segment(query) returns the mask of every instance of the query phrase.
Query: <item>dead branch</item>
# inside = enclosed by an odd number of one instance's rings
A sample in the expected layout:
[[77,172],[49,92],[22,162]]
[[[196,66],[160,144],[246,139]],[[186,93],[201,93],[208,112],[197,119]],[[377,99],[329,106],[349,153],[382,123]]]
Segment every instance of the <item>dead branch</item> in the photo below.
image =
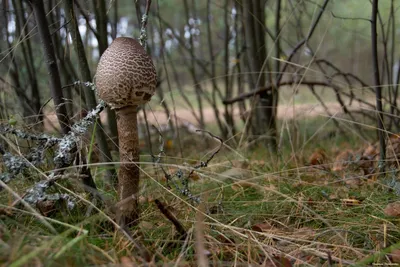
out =
[[277,78],[276,84],[279,85],[283,76],[293,57],[301,47],[309,41],[315,31],[316,28],[329,2],[329,0],[325,0],[321,7],[320,11],[317,16],[315,20],[312,24],[308,33],[307,36],[296,45],[288,57],[281,71],[279,76]]
[[160,211],[168,220],[172,222],[180,236],[181,241],[182,240],[186,239],[187,233],[183,226],[174,215],[170,212],[160,200],[156,199],[154,201],[157,207]]
[[[242,101],[267,91],[272,91],[275,87],[275,85],[271,84],[270,85],[245,93],[231,99],[222,100],[224,105],[229,105],[237,102]],[[300,83],[301,85],[316,86],[322,86],[331,87],[333,86],[326,82],[310,81],[303,81]],[[279,84],[279,87],[283,86],[299,84],[299,83],[295,81],[286,81],[288,82],[283,82]]]

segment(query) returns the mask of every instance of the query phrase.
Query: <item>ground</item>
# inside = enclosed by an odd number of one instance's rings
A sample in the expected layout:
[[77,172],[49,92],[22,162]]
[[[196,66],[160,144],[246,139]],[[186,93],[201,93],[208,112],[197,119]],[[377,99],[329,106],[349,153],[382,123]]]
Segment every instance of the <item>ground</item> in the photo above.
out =
[[[153,261],[159,263],[169,263],[179,266],[196,266],[200,259],[213,263],[225,262],[229,266],[253,265],[274,266],[338,266],[380,264],[398,264],[400,251],[399,210],[397,202],[399,198],[397,165],[391,165],[384,176],[375,174],[377,163],[374,131],[368,130],[372,124],[361,125],[365,138],[360,138],[356,131],[344,136],[337,133],[333,135],[326,134],[336,127],[319,105],[309,103],[295,106],[281,105],[278,113],[281,122],[293,119],[295,114],[300,131],[296,142],[286,129],[282,133],[281,155],[275,156],[261,146],[252,150],[224,145],[207,165],[199,168],[194,166],[207,161],[219,147],[219,141],[213,140],[206,147],[204,139],[189,135],[189,143],[183,147],[183,158],[175,149],[167,150],[160,164],[153,165],[149,156],[142,155],[142,188],[139,200],[142,208],[141,220],[138,226],[129,229],[129,235],[135,235],[135,239],[128,238],[109,224],[114,214],[108,209],[96,210],[80,187],[77,179],[63,180],[52,189],[56,192],[68,192],[76,199],[75,209],[69,210],[61,204],[45,202],[49,205],[38,209],[40,219],[31,212],[13,204],[15,200],[10,193],[0,191],[0,262],[6,266],[28,266],[33,264],[51,266],[66,265],[73,266],[115,264],[126,266],[135,266],[143,263],[143,255],[137,245],[145,247],[149,252]],[[116,201],[116,192],[103,184],[104,167],[100,164],[92,164],[90,168],[102,193],[112,203]],[[10,182],[9,188],[22,195],[38,180],[43,179],[43,175],[38,176],[33,173]],[[346,120],[338,104],[326,103],[330,113]],[[178,109],[179,118],[189,121],[193,119],[187,110]],[[58,233],[51,232],[42,220],[51,224]],[[51,162],[41,170],[45,174],[51,171]],[[156,111],[160,123],[167,121]],[[71,168],[67,173],[74,174],[76,170]],[[212,114],[212,110],[206,108],[205,113]],[[353,124],[341,124],[348,129]],[[394,144],[400,138],[391,137]],[[172,175],[167,180],[165,173]]]

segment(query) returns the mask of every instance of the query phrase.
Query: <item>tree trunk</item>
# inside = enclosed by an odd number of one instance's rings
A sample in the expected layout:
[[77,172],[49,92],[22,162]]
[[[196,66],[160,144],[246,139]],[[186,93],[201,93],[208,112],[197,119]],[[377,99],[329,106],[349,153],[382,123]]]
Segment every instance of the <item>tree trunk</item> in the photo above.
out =
[[[108,47],[108,43],[107,36],[108,38],[107,26],[108,20],[107,15],[106,2],[103,0],[93,0],[94,11],[97,28],[97,39],[99,46],[99,56],[101,56]],[[115,111],[114,111],[109,108],[106,109],[107,115],[107,120],[108,122],[112,140],[113,140],[114,144],[118,144],[118,135],[116,119]]]
[[[6,29],[5,31],[5,37],[7,45],[9,50],[12,51],[10,55],[11,60],[12,61],[8,64],[12,66],[9,69],[9,73],[11,80],[16,92],[17,97],[21,107],[23,116],[26,117],[33,114],[33,110],[30,104],[29,98],[24,90],[23,90],[20,77],[17,59],[15,55],[15,51],[11,42],[10,41],[10,34]],[[9,18],[11,22],[11,20],[8,15],[9,5],[7,1],[2,1],[2,8],[3,16],[5,24],[4,25],[7,30],[8,28]]]
[[[253,0],[251,1],[242,1],[243,7],[245,25],[245,38],[247,46],[247,53],[249,64],[249,73],[251,91],[252,90],[266,85],[266,77],[264,68],[267,52],[265,36],[265,1]],[[263,91],[259,96],[252,99],[254,107],[251,115],[249,127],[253,136],[252,139],[258,138],[262,137],[266,139],[265,145],[275,152],[277,148],[277,141],[276,118],[274,110],[275,100],[275,93],[268,91]]]
[[[39,125],[43,126],[43,114],[41,111],[41,106],[40,93],[35,69],[32,49],[30,39],[26,37],[29,35],[29,29],[28,24],[26,19],[22,0],[12,0],[13,4],[15,8],[16,14],[16,28],[19,33],[20,39],[25,40],[20,44],[23,52],[23,55],[29,79],[29,84],[31,88],[31,97],[30,97],[33,114],[30,115],[39,116],[36,118],[33,117],[28,120],[29,123],[34,123],[35,121],[39,121]],[[23,28],[23,31],[20,29]]]
[[372,58],[372,62],[374,81],[375,90],[376,96],[376,109],[377,125],[378,135],[380,147],[380,152],[379,169],[380,175],[384,175],[385,167],[386,150],[385,137],[385,130],[383,121],[382,96],[382,90],[380,81],[379,70],[377,40],[377,26],[378,4],[378,0],[373,0],[372,5],[371,26]]
[[[91,81],[92,79],[83,44],[79,31],[73,7],[73,0],[65,0],[65,8],[67,20],[71,22],[69,24],[69,29],[72,37],[74,48],[77,55],[79,67],[81,75],[81,80],[86,81]],[[109,149],[107,144],[107,140],[102,127],[101,121],[98,118],[96,121],[97,125],[96,130],[96,136],[99,148],[102,161],[108,163],[112,162],[112,157]],[[91,110],[95,109],[97,104],[95,96],[93,91],[90,88],[86,87],[83,89],[85,97],[87,108]],[[110,184],[117,185],[116,174],[114,168],[107,168],[107,179]]]
[[30,0],[34,14],[38,29],[39,34],[43,47],[45,60],[48,70],[50,78],[50,88],[52,97],[54,102],[56,113],[61,129],[64,134],[68,133],[70,129],[70,122],[66,107],[64,102],[61,83],[56,59],[53,46],[51,37],[46,18],[46,14],[44,9],[43,0]]

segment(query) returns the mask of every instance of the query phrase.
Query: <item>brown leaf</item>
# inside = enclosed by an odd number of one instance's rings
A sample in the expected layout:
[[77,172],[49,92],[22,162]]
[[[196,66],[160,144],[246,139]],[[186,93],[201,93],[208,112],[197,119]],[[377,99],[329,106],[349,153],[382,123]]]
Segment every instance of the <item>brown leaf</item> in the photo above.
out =
[[362,179],[361,181],[360,177],[345,177],[344,180],[345,184],[350,188],[358,188],[362,183]]
[[265,264],[261,266],[266,267],[291,267],[293,266],[290,260],[287,258],[283,256],[274,256],[265,260]]
[[232,189],[236,191],[240,189],[252,188],[256,188],[256,189],[258,188],[257,184],[243,180],[244,181],[238,181],[231,185]]
[[328,158],[324,149],[320,148],[316,150],[315,150],[311,156],[310,156],[309,160],[309,164],[312,165],[319,165],[326,164]]
[[268,223],[261,223],[253,225],[251,229],[254,231],[261,232],[266,232],[270,230],[272,230],[276,227],[274,227]]
[[394,134],[392,135],[391,135],[386,145],[386,155],[387,159],[392,161],[395,164],[399,161],[400,157],[400,135],[398,134]]
[[218,240],[222,243],[226,245],[235,245],[235,240],[232,238],[226,236],[222,234],[220,234],[216,236],[217,240]]
[[395,202],[387,205],[384,210],[384,214],[388,216],[400,217],[400,202]]
[[372,159],[376,157],[376,156],[380,154],[379,153],[377,146],[373,145],[369,145],[364,151],[362,155],[367,158]]
[[232,167],[242,169],[248,169],[249,165],[250,165],[248,161],[246,159],[245,161],[241,160],[233,160],[231,161]]
[[200,175],[195,171],[193,172],[189,175],[189,179],[193,181],[198,181],[200,179]]
[[165,144],[165,148],[168,150],[171,150],[174,146],[173,140],[169,139],[168,139]]
[[121,267],[132,267],[136,266],[132,260],[132,259],[126,256],[122,256],[120,259]]
[[341,171],[345,169],[350,163],[350,162],[354,161],[354,155],[352,151],[350,150],[345,150],[336,157],[335,160],[332,170],[333,171]]
[[389,255],[391,259],[391,262],[394,263],[400,263],[400,249],[395,249],[397,250],[392,251]]
[[56,210],[56,201],[48,200],[43,200],[45,201],[41,201],[37,202],[36,206],[43,215],[47,217],[51,216]]

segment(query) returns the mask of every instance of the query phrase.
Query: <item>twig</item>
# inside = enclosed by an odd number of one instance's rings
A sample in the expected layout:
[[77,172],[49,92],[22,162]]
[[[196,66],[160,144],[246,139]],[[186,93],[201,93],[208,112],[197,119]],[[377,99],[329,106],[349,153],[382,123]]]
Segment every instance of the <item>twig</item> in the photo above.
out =
[[147,50],[147,35],[146,28],[148,20],[148,16],[150,8],[151,2],[152,2],[151,0],[147,0],[146,3],[146,7],[145,12],[142,17],[141,24],[141,28],[139,40],[140,44],[144,47],[145,50]]
[[360,20],[364,21],[371,22],[371,20],[366,18],[362,18],[346,17],[338,16],[333,13],[335,12],[330,11],[332,12],[330,12],[333,17],[338,19],[347,20]]
[[320,103],[323,107],[325,111],[328,115],[328,116],[332,118],[337,128],[343,135],[343,136],[347,136],[346,132],[341,128],[338,122],[333,115],[329,112],[329,108],[326,105],[322,99],[315,91],[315,90],[314,86],[309,86],[309,88],[314,96]]
[[[207,167],[209,162],[213,159],[216,154],[220,151],[223,145],[223,140],[219,137],[215,135],[208,131],[204,130],[196,130],[196,132],[203,132],[207,133],[213,138],[218,139],[216,140],[220,141],[220,145],[218,149],[204,162],[203,161],[198,165],[194,166],[194,169],[198,169],[203,167]],[[192,174],[194,170],[190,173],[191,174]]]
[[283,76],[293,57],[301,47],[309,41],[313,34],[329,2],[329,0],[325,0],[322,6],[320,11],[317,16],[315,20],[312,24],[308,33],[306,37],[298,43],[297,44],[288,57],[285,64],[282,69],[279,76],[277,78],[276,84],[279,85]]
[[376,99],[377,121],[378,136],[380,145],[379,150],[380,148],[379,170],[380,174],[385,172],[385,157],[386,153],[385,136],[385,128],[383,122],[382,109],[383,111],[382,104],[382,91],[379,73],[378,53],[377,34],[377,28],[376,22],[377,24],[378,4],[378,0],[373,0],[372,3],[371,28],[372,56],[372,62],[373,72],[375,87]]
[[[254,96],[255,95],[262,93],[266,91],[272,91],[275,87],[276,86],[272,84],[265,87],[262,87],[246,93],[244,93],[238,96],[231,99],[229,99],[223,100],[223,104],[227,105],[236,103],[237,102],[245,100]],[[326,82],[310,81],[304,81],[304,80],[300,83],[303,85],[318,86],[322,86],[331,87],[331,85]],[[279,87],[289,85],[299,84],[298,83],[297,81],[286,81],[288,82],[283,82],[279,84]]]
[[[219,137],[207,131],[203,130],[195,130],[198,132],[203,132],[207,133],[212,137],[220,141],[220,145],[218,149],[205,161],[201,161],[198,165],[193,166],[189,174],[186,177],[180,168],[178,171],[171,175],[161,165],[160,167],[165,176],[167,183],[167,187],[170,188],[169,183],[171,182],[176,189],[183,195],[186,196],[195,203],[200,203],[200,198],[195,196],[190,192],[189,187],[189,177],[193,174],[196,169],[207,167],[209,163],[220,150],[223,145],[223,140]],[[159,163],[164,152],[163,147],[164,149],[164,141],[163,137],[161,133],[157,128],[153,126],[158,132],[160,137],[160,142],[161,144],[159,149],[160,151],[158,156],[151,155],[154,163]],[[174,177],[177,177],[180,182],[182,186],[175,182]]]
[[[53,159],[55,166],[54,171],[48,176],[53,178],[57,175],[61,175],[67,167],[71,165],[76,155],[76,144],[87,131],[88,127],[95,121],[99,113],[105,108],[106,104],[101,100],[99,104],[95,109],[88,113],[86,117],[72,126],[70,132],[62,138],[57,138],[49,135],[43,134],[36,135],[19,130],[4,124],[0,124],[0,134],[12,134],[22,139],[31,140],[38,142],[37,147],[31,151],[27,157],[17,156],[4,151],[2,159],[7,167],[8,173],[4,173],[0,174],[0,178],[1,182],[7,182],[30,167],[41,164],[46,150],[58,144],[58,148]],[[41,181],[31,188],[23,198],[29,203],[34,204],[41,199],[48,196],[44,191],[54,184],[54,179]]]
[[54,227],[43,218],[44,216],[41,215],[35,210],[25,201],[15,192],[10,188],[2,181],[0,179],[0,187],[4,188],[18,200],[20,200],[23,205],[24,205],[26,209],[33,213],[33,215],[39,219],[53,234],[58,234]]
[[166,218],[172,222],[180,236],[180,240],[182,240],[186,239],[187,233],[183,226],[177,219],[165,206],[160,200],[156,199],[154,201],[160,211]]
[[[328,252],[329,253],[325,253],[314,249],[301,249],[303,252],[312,254],[322,259],[328,260],[328,262],[330,262],[334,261],[340,263],[349,265],[353,266],[354,264],[354,262],[349,261],[333,256]],[[363,266],[365,266],[364,264]]]
[[74,3],[77,7],[84,18],[86,22],[86,26],[89,27],[89,28],[93,34],[94,34],[97,39],[98,39],[99,35],[97,31],[91,26],[90,21],[91,20],[83,9],[81,5],[80,6],[79,1],[74,1]]

